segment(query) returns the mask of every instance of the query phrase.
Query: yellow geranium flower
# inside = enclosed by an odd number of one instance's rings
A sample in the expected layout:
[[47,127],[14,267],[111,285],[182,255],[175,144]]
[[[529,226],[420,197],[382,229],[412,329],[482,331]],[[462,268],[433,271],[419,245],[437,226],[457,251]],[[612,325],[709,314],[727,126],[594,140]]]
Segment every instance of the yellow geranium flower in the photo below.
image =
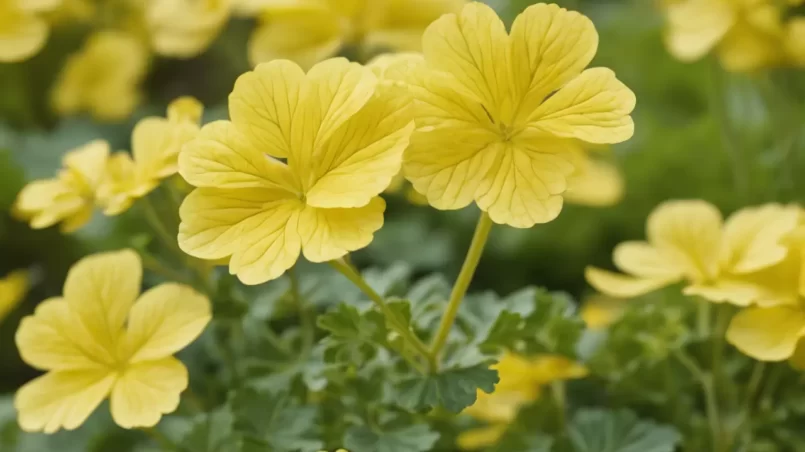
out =
[[606,68],[584,69],[596,53],[598,38],[594,25],[586,16],[553,5],[539,4],[527,8],[514,22],[510,35],[492,8],[480,3],[470,3],[458,14],[444,15],[427,29],[423,37],[425,63],[411,69],[409,84],[412,95],[416,98],[417,130],[405,155],[404,170],[406,176],[434,207],[445,210],[462,208],[474,201],[496,223],[525,228],[554,219],[561,210],[568,176],[575,171],[573,139],[594,143],[617,143],[632,137],[634,126],[630,114],[635,105],[635,95]]
[[624,191],[624,184],[623,179],[617,167],[611,163],[601,158],[593,156],[591,152],[580,150],[576,164],[576,171],[569,176],[567,182],[568,186],[564,196],[568,203],[597,207],[603,207],[615,205],[622,199]]
[[305,68],[334,55],[344,46],[358,46],[369,51],[373,49],[391,49],[403,51],[420,50],[422,32],[430,23],[446,13],[458,11],[466,0],[265,0],[247,9],[261,9],[261,24],[252,36],[249,46],[249,54],[252,64],[283,58],[293,60]]
[[805,18],[797,18],[791,19],[787,25],[787,30],[785,46],[788,54],[793,63],[798,66],[805,66]]
[[120,152],[111,157],[104,179],[98,191],[99,203],[104,206],[104,213],[108,215],[116,215],[128,209],[135,200],[146,195],[159,185],[161,180],[178,173],[178,156],[182,146],[197,136],[200,129],[199,125],[203,111],[203,105],[192,97],[182,97],[169,104],[167,118],[153,117],[145,118],[138,122],[132,133],[132,156],[126,152]]
[[279,276],[296,262],[301,252],[311,262],[323,262],[339,258],[370,243],[374,232],[382,226],[385,203],[378,195],[387,187],[400,168],[402,156],[414,127],[407,98],[392,95],[392,90],[379,89],[377,80],[370,70],[344,59],[331,59],[316,65],[306,74],[295,64],[286,60],[265,63],[239,78],[229,99],[230,121],[219,121],[204,126],[197,138],[186,145],[179,157],[180,174],[196,188],[184,201],[180,210],[179,244],[185,252],[201,259],[214,260],[231,256],[228,269],[246,284],[258,284]]
[[591,267],[586,270],[587,281],[598,290],[609,296],[625,298],[641,295],[683,280],[688,284],[683,291],[686,295],[698,295],[715,302],[725,301],[744,306],[754,301],[759,295],[755,287],[745,281],[754,273],[781,262],[788,252],[781,240],[795,229],[801,216],[798,207],[774,204],[742,209],[734,214],[722,226],[722,217],[717,208],[707,202],[696,200],[664,202],[652,212],[647,221],[647,241],[633,241],[621,243],[614,250],[614,264],[629,275],[621,275]]
[[43,48],[49,35],[49,26],[42,14],[53,10],[61,4],[60,0],[0,0],[0,62],[4,63],[21,61],[30,58]]
[[586,298],[582,306],[580,312],[580,316],[588,328],[595,330],[604,329],[619,319],[625,310],[627,301],[598,294]]
[[0,278],[0,322],[23,300],[28,290],[30,282],[28,272],[23,270],[18,270],[8,274],[5,278]]
[[69,430],[79,427],[106,397],[110,397],[112,417],[123,428],[156,426],[162,415],[172,412],[178,407],[181,392],[188,386],[188,373],[184,365],[172,355],[185,347],[198,337],[211,319],[211,307],[207,298],[180,284],[168,283],[153,288],[140,295],[142,268],[139,256],[131,249],[115,252],[97,254],[83,259],[74,265],[67,275],[63,296],[42,301],[33,315],[23,319],[16,335],[16,342],[23,360],[30,365],[48,372],[21,387],[14,398],[19,424],[24,431],[53,433],[63,428]]
[[153,0],[148,5],[146,11],[146,21],[151,39],[151,43],[156,53],[170,57],[189,58],[197,55],[206,50],[226,23],[230,14],[231,0]]
[[115,121],[123,119],[130,115],[139,102],[141,95],[139,86],[145,76],[148,63],[148,52],[136,38],[125,33],[113,31],[101,31],[89,37],[83,48],[76,54],[69,58],[58,79],[54,90],[52,99],[55,110],[61,115],[72,115],[86,110],[99,120]]
[[667,31],[666,42],[670,52],[677,58],[683,61],[695,61],[715,50],[723,66],[729,71],[749,71],[781,63],[784,56],[782,43],[783,25],[781,8],[772,0],[684,0],[666,4]]
[[478,390],[476,402],[462,412],[491,425],[485,427],[469,430],[460,434],[457,441],[462,449],[475,450],[495,444],[505,432],[508,424],[514,421],[520,408],[536,400],[539,396],[543,386],[555,381],[583,378],[588,375],[587,368],[564,357],[548,355],[530,358],[506,352],[492,368],[497,370],[500,380],[491,394]]
[[34,181],[23,188],[16,199],[15,211],[23,218],[29,221],[32,228],[40,230],[61,222],[62,232],[73,232],[85,225],[92,217],[96,193],[106,166],[109,153],[109,144],[102,140],[97,140],[67,153],[63,160],[63,168],[55,179],[51,179]]

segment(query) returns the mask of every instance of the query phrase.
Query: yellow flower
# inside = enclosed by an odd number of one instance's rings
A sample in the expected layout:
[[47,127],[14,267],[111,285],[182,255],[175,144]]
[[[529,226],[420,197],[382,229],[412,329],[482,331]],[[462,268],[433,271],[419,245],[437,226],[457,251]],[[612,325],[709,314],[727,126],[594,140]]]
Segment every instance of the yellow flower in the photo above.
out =
[[68,152],[63,159],[63,168],[55,179],[51,179],[34,181],[23,188],[17,198],[15,210],[23,218],[30,221],[31,227],[35,229],[46,228],[61,222],[61,230],[67,233],[76,231],[88,222],[92,216],[96,192],[105,169],[109,153],[109,144],[99,139],[79,148]]
[[417,130],[405,155],[404,170],[406,176],[435,208],[447,210],[463,208],[474,201],[496,223],[525,228],[554,219],[561,210],[568,177],[575,169],[573,139],[594,143],[617,143],[631,138],[634,128],[630,113],[635,105],[635,95],[606,68],[584,69],[596,53],[598,36],[592,22],[583,15],[551,5],[539,4],[529,7],[515,20],[509,36],[504,25],[491,8],[480,3],[470,3],[458,14],[444,15],[427,29],[423,37],[425,63],[413,68],[409,75],[410,91],[416,99]]
[[311,262],[329,261],[366,246],[383,223],[384,202],[379,196],[399,171],[403,154],[414,126],[406,97],[393,96],[393,90],[379,89],[376,77],[366,68],[343,59],[331,59],[315,66],[306,74],[295,64],[285,60],[266,63],[239,78],[229,99],[230,121],[219,121],[204,126],[198,137],[183,148],[179,158],[180,173],[190,184],[199,187],[186,198],[180,210],[179,244],[185,252],[201,259],[214,260],[231,256],[228,269],[246,284],[258,284],[277,277],[294,264],[301,253]]
[[748,305],[760,295],[754,286],[746,282],[746,278],[757,272],[780,262],[786,257],[787,251],[781,240],[796,228],[800,215],[798,207],[773,204],[743,209],[732,215],[722,227],[722,216],[715,207],[703,200],[664,202],[652,212],[647,221],[648,242],[632,241],[622,243],[614,249],[614,264],[629,275],[621,275],[591,267],[586,270],[586,278],[592,286],[607,295],[622,298],[637,296],[683,280],[688,283],[683,292],[688,295],[698,295],[715,302],[727,301],[739,305]]
[[568,186],[564,197],[567,202],[575,204],[597,207],[604,207],[616,204],[622,199],[624,188],[623,179],[617,167],[602,158],[594,157],[588,152],[580,150],[576,162],[577,168],[575,172],[568,177]]
[[9,273],[6,277],[0,279],[0,322],[16,307],[18,303],[22,301],[27,293],[29,286],[29,277],[27,272],[23,270],[20,270]]
[[786,50],[793,63],[798,66],[805,66],[805,18],[792,18],[787,25],[786,46]]
[[782,36],[783,32],[782,11],[773,0],[684,0],[666,4],[667,29],[666,42],[670,52],[677,58],[683,61],[692,61],[700,59],[712,51],[716,51],[723,67],[731,71],[750,71],[780,63],[783,58]]
[[153,0],[147,5],[146,20],[152,45],[156,53],[170,57],[189,58],[204,52],[218,34],[229,18],[230,8],[230,0]]
[[99,203],[104,206],[104,212],[108,215],[116,215],[128,209],[135,200],[146,195],[159,185],[161,180],[178,173],[178,156],[182,146],[198,135],[203,106],[193,97],[182,97],[169,104],[167,118],[151,117],[145,118],[138,122],[132,133],[132,156],[125,152],[116,153],[109,161],[105,177],[98,191]]
[[403,51],[414,51],[420,49],[422,32],[429,24],[443,14],[459,10],[466,0],[322,0],[318,1],[296,0],[267,0],[261,2],[262,19],[249,44],[249,55],[253,65],[282,57],[293,60],[306,69],[319,61],[334,55],[344,46],[356,46],[366,51],[377,49],[391,49]]
[[30,58],[43,48],[49,35],[49,26],[46,20],[42,17],[43,13],[51,11],[59,6],[61,0],[0,0],[0,63],[5,63],[21,61]]
[[57,81],[52,99],[55,110],[61,115],[72,115],[86,110],[99,120],[115,121],[123,119],[130,115],[139,102],[141,95],[139,86],[145,76],[148,62],[148,52],[134,37],[120,32],[110,31],[103,31],[90,36],[82,49],[69,58]]
[[580,311],[580,316],[588,328],[593,329],[604,329],[619,319],[622,315],[626,307],[626,301],[622,299],[612,298],[598,294],[587,298],[584,302]]
[[188,386],[187,368],[172,356],[198,337],[211,319],[211,307],[206,297],[183,285],[168,283],[153,288],[140,295],[142,269],[139,257],[133,250],[115,252],[97,254],[83,259],[74,265],[67,275],[63,296],[47,299],[40,304],[33,315],[23,319],[16,334],[16,342],[23,360],[30,365],[47,373],[21,387],[15,398],[19,424],[24,431],[53,433],[62,428],[72,430],[80,426],[105,398],[110,397],[112,417],[123,428],[153,427],[163,415],[174,411],[178,406],[181,392]]
[[457,442],[462,449],[478,449],[495,444],[505,432],[507,424],[513,422],[520,408],[536,400],[540,395],[542,387],[555,381],[583,378],[588,375],[587,369],[581,365],[561,356],[546,355],[530,358],[506,352],[492,368],[497,370],[500,379],[493,393],[489,394],[479,390],[474,404],[463,411],[473,417],[487,422],[492,425],[466,431],[459,435]]

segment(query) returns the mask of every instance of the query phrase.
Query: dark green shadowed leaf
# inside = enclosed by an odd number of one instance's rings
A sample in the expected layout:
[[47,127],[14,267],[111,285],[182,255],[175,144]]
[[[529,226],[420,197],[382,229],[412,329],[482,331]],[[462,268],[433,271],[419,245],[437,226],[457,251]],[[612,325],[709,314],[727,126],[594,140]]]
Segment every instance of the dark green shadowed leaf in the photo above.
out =
[[457,367],[445,370],[435,375],[423,375],[403,380],[397,387],[397,402],[401,407],[414,411],[423,411],[433,408],[442,407],[452,412],[457,413],[475,402],[478,388],[487,393],[491,393],[498,382],[499,378],[496,370],[489,369],[490,363],[486,362],[467,367]]
[[573,452],[673,452],[681,439],[680,434],[673,428],[656,424],[650,421],[642,421],[632,412],[628,410],[621,410],[613,411],[601,409],[585,409],[577,412],[568,428],[568,434],[573,447]]
[[349,428],[344,441],[345,448],[351,452],[425,452],[430,450],[439,438],[439,433],[432,431],[427,425],[415,425],[391,430],[375,431],[365,426]]

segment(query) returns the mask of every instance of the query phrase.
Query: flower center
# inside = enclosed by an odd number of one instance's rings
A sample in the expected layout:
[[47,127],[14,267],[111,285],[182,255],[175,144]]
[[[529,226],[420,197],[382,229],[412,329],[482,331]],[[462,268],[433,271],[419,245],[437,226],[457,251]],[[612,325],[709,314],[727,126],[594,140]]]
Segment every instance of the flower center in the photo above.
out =
[[518,132],[516,128],[513,127],[504,123],[498,123],[498,131],[501,137],[504,142],[508,142],[517,135]]

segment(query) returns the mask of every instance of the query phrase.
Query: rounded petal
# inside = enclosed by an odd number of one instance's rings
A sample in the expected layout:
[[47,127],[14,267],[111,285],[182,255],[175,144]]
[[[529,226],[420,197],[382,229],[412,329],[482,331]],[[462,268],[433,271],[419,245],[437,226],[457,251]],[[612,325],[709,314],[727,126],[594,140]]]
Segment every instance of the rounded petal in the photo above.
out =
[[458,436],[456,441],[459,447],[463,450],[477,450],[496,445],[503,436],[508,428],[508,424],[495,424],[487,426],[475,428],[461,432]]
[[763,361],[782,361],[792,356],[799,340],[805,333],[805,313],[796,307],[788,306],[777,306],[773,307],[748,308],[743,310],[734,316],[725,335],[728,341],[750,357]]
[[[177,125],[172,124],[164,118],[150,117],[139,121],[132,132],[132,153],[137,164],[138,176],[141,180],[157,180],[171,175],[176,172],[178,156],[182,146],[192,138],[192,134],[182,134],[182,140],[176,140],[181,136],[177,133]],[[190,126],[195,132],[197,132],[197,128]]]
[[111,410],[114,421],[120,426],[128,429],[146,427],[152,427],[158,423],[163,414],[171,413],[179,407],[181,392],[188,387],[188,373],[186,367],[177,359],[171,357],[160,360],[154,361],[147,361],[129,365],[119,378],[112,389],[111,400]]
[[726,70],[736,72],[743,72],[752,71],[781,63],[785,58],[784,50],[777,36],[769,34],[767,30],[758,29],[745,24],[741,24],[734,27],[723,39],[718,48],[719,59]]
[[255,70],[239,76],[229,97],[229,111],[232,121],[248,140],[252,142],[253,147],[277,158],[287,158],[290,152],[293,117],[299,103],[305,81],[305,74],[299,66],[287,60],[279,60],[259,65]]
[[676,279],[664,278],[637,278],[610,272],[592,267],[585,268],[585,278],[590,285],[603,294],[618,298],[630,298],[646,294],[671,284],[677,281]]
[[103,344],[110,349],[110,354],[114,355],[115,347],[121,336],[123,326],[131,307],[139,294],[142,280],[142,264],[139,256],[134,250],[128,250],[100,253],[83,258],[69,270],[64,287],[64,297],[71,311],[80,319],[80,323],[99,344]]
[[199,54],[207,48],[217,35],[229,17],[230,7],[230,1],[196,2],[187,2],[183,0],[162,0],[158,2],[149,2],[146,17],[153,47],[156,52],[162,55],[181,58],[189,58]]
[[739,306],[749,306],[750,304],[760,302],[768,298],[768,293],[761,287],[744,281],[738,280],[721,279],[709,284],[699,284],[688,286],[683,289],[684,294],[690,296],[699,296],[716,303],[727,302]]
[[21,357],[28,364],[40,370],[61,370],[94,369],[102,368],[115,362],[114,358],[104,344],[99,343],[80,325],[63,298],[50,298],[39,304],[33,315],[23,318],[16,332],[15,341]]
[[5,277],[0,279],[0,323],[5,318],[8,313],[12,310],[22,301],[27,293],[30,285],[30,280],[29,273],[25,270],[18,270],[10,273]]
[[224,189],[263,188],[287,191],[291,195],[299,191],[299,187],[294,175],[287,165],[267,155],[230,121],[217,121],[204,126],[198,136],[184,147],[179,156],[179,172],[187,182],[198,187],[206,187]]
[[364,44],[369,47],[378,47],[403,51],[421,51],[423,33],[427,26],[444,14],[453,13],[459,13],[465,4],[465,0],[391,0],[384,3],[384,10],[376,29],[369,31],[363,40]]
[[295,263],[301,250],[301,242],[297,229],[297,218],[303,206],[298,198],[288,196],[286,191],[263,189],[222,190],[203,188],[194,191],[185,199],[180,209],[179,245],[186,253],[202,259],[213,260],[232,256],[229,263],[230,273],[235,274],[246,284],[258,284],[278,277]]
[[125,340],[130,363],[160,359],[174,354],[193,342],[203,331],[211,319],[211,305],[209,299],[187,286],[173,283],[166,283],[146,291],[134,304],[129,315]]
[[724,225],[724,245],[722,253],[722,262],[725,267],[736,273],[746,273],[756,271],[780,262],[785,258],[788,250],[781,240],[796,228],[800,217],[799,207],[793,206],[784,206],[777,204],[769,204],[763,206],[743,209],[730,216]]
[[348,253],[365,247],[372,241],[374,233],[383,226],[383,215],[386,206],[384,200],[379,197],[374,197],[366,206],[358,208],[342,208],[326,209],[307,207],[299,218],[299,233],[302,238],[302,247],[305,258],[312,262],[325,262],[342,257]]
[[7,8],[3,8],[2,14],[12,16],[3,18],[3,23],[0,27],[0,63],[11,63],[25,60],[36,54],[44,47],[49,33],[47,22],[33,14],[25,14],[20,11],[6,11]]
[[627,273],[646,278],[670,278],[679,279],[684,275],[685,268],[678,266],[674,260],[670,259],[659,250],[646,242],[630,241],[618,244],[613,253],[613,260],[617,268]]
[[702,58],[719,43],[736,22],[734,7],[727,2],[704,0],[686,0],[667,4],[668,29],[666,35],[666,44],[671,54],[683,61],[693,61]]
[[527,114],[534,110],[548,95],[566,84],[581,73],[588,65],[597,52],[598,44],[598,35],[594,25],[586,16],[574,11],[569,11],[554,4],[539,3],[526,8],[515,20],[511,29],[512,60],[527,63],[515,65],[515,78],[519,93],[523,100],[520,109],[521,113]]
[[700,200],[681,200],[679,201],[668,201],[655,208],[647,219],[647,234],[649,243],[659,250],[668,259],[685,270],[685,275],[695,281],[705,281],[714,278],[719,270],[718,256],[720,252],[722,239],[722,216],[718,209],[711,204]]
[[566,201],[570,203],[596,207],[608,207],[616,204],[622,199],[624,191],[624,180],[617,167],[606,161],[595,159],[588,159],[587,164],[580,168],[571,177],[568,181],[568,188],[564,195]]
[[41,432],[52,434],[61,429],[73,430],[79,427],[108,395],[115,381],[115,375],[104,368],[67,371],[54,371],[37,378],[20,388],[15,397],[14,404],[18,414],[18,422],[23,430],[29,432]]
[[565,138],[575,138],[591,143],[618,143],[630,139],[634,132],[634,124],[630,115],[636,105],[636,98],[633,92],[615,77],[614,72],[606,68],[595,68],[586,70],[569,82],[546,100],[527,117],[527,127],[531,132],[542,133]]
[[108,142],[104,140],[93,140],[85,145],[70,151],[63,157],[63,165],[75,174],[80,176],[82,181],[92,190],[101,182],[106,169],[107,163],[110,153],[110,146]]
[[170,122],[176,124],[183,123],[200,124],[204,109],[203,103],[191,96],[183,96],[174,100],[168,105],[167,112],[167,118]]

